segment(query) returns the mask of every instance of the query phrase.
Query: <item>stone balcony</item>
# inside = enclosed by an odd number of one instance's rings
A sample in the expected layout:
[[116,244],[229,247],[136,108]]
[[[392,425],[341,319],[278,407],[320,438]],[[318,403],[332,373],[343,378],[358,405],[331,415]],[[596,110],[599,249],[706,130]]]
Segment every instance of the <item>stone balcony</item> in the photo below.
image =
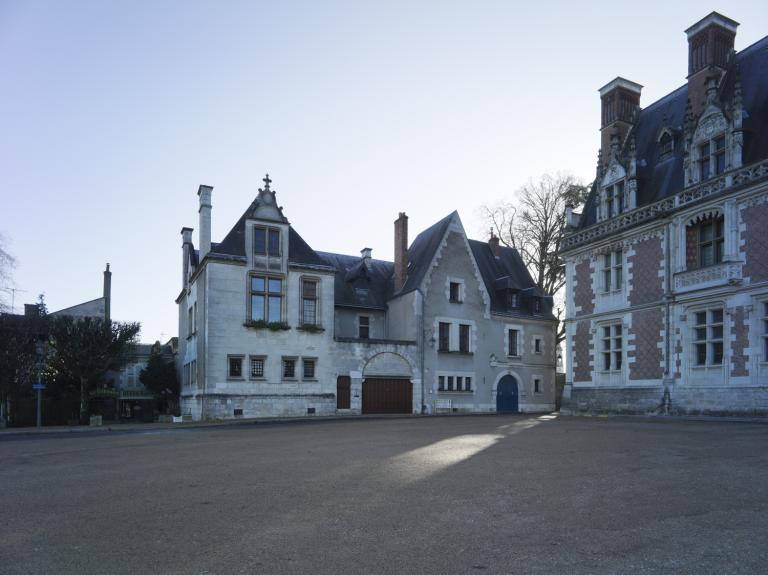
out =
[[734,262],[724,262],[719,264],[689,271],[678,272],[674,276],[674,290],[679,293],[738,283],[742,282],[742,262],[736,261]]

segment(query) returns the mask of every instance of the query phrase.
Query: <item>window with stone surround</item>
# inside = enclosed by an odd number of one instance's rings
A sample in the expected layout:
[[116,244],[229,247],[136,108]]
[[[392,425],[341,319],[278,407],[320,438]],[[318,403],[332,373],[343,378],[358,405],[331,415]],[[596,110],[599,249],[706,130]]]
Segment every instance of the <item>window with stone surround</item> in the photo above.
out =
[[282,378],[285,380],[292,380],[296,379],[296,358],[282,358]]
[[315,326],[318,322],[317,306],[318,300],[318,281],[313,279],[302,279],[302,314],[301,321],[302,325],[310,325]]
[[624,180],[619,180],[613,184],[605,187],[604,194],[604,210],[607,219],[625,212],[625,207]]
[[543,353],[542,352],[542,339],[538,337],[534,337],[534,353],[539,354]]
[[358,337],[361,339],[369,339],[370,335],[370,316],[362,315],[358,317]]
[[724,254],[725,243],[724,234],[724,217],[720,215],[714,215],[687,227],[686,232],[686,269],[690,270],[702,268],[722,263]]
[[621,371],[623,364],[623,327],[622,323],[612,323],[600,326],[601,344],[601,370],[605,372],[614,372]]
[[621,290],[623,287],[623,253],[621,249],[603,254],[601,263],[602,289],[604,293]]
[[316,362],[317,360],[314,358],[302,358],[302,378],[305,380],[315,380]]
[[249,359],[249,379],[260,379],[264,378],[265,368],[265,357],[257,357],[251,356]]
[[768,301],[764,301],[760,303],[762,308],[761,329],[762,351],[762,362],[768,362]]
[[231,355],[227,357],[228,365],[228,370],[227,375],[229,379],[243,379],[243,361],[244,357],[239,355],[237,356]]
[[459,351],[463,353],[470,353],[470,325],[466,324],[459,324]]
[[724,338],[724,311],[722,307],[694,311],[693,316],[694,320],[693,331],[693,364],[698,367],[719,366],[723,364]]
[[438,391],[443,392],[471,392],[473,376],[452,374],[438,374]]
[[518,329],[508,329],[508,356],[518,357],[521,355],[520,344],[519,346],[520,333]]
[[450,323],[444,322],[439,322],[438,333],[438,352],[448,352],[450,349]]
[[541,380],[537,378],[535,378],[534,381],[534,393],[540,393],[541,391]]
[[257,226],[254,229],[254,255],[267,255],[275,257],[280,256],[280,230],[276,228]]
[[283,282],[282,278],[269,276],[250,276],[250,319],[253,321],[282,322],[282,316]]
[[449,282],[449,301],[453,303],[461,303],[462,299],[461,298],[461,284],[458,282]]
[[725,170],[725,137],[721,135],[708,141],[699,145],[699,172],[700,182],[723,173]]

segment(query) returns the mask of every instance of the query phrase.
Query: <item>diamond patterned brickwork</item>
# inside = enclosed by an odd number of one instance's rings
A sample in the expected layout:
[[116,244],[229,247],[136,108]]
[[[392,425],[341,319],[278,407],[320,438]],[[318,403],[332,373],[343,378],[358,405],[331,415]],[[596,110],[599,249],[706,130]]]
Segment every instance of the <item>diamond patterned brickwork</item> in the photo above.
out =
[[731,316],[731,332],[732,336],[731,343],[731,375],[736,377],[749,375],[748,364],[748,358],[746,354],[749,343],[749,327],[747,324],[745,310],[743,306],[735,307]]
[[631,272],[629,283],[630,288],[629,297],[630,305],[634,306],[659,301],[663,295],[663,257],[662,238],[650,238],[639,242],[634,245],[634,253],[628,257],[628,262]]
[[585,259],[577,264],[575,267],[574,279],[575,277],[574,293],[575,315],[593,314],[595,305],[594,300],[595,296],[592,284],[592,267],[590,259]]
[[766,225],[768,221],[768,204],[757,204],[741,211],[741,217],[743,224],[741,235],[743,243],[742,249],[746,256],[746,262],[743,268],[743,277],[750,278],[751,283],[768,280],[768,233],[766,233]]
[[634,349],[630,349],[627,353],[629,360],[630,380],[661,379],[663,375],[662,360],[663,360],[661,347],[662,339],[663,322],[662,309],[658,307],[636,311],[632,312],[632,324],[629,330],[629,343],[634,345]]
[[577,322],[575,335],[573,339],[573,355],[574,359],[573,374],[573,381],[580,382],[591,381],[591,364],[593,357],[593,345],[590,331],[591,322],[587,320]]

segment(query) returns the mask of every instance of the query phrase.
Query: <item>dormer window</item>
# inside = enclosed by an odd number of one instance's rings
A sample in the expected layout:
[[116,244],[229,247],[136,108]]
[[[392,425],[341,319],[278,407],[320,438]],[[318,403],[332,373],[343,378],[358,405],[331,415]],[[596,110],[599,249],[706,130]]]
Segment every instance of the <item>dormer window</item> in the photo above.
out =
[[254,228],[254,254],[259,255],[280,256],[280,230],[276,228],[270,228],[258,226]]
[[720,174],[725,171],[725,136],[720,136],[706,142],[699,147],[699,162],[700,182]]
[[520,297],[518,292],[510,290],[507,291],[507,308],[519,308],[520,304]]
[[605,213],[606,219],[617,215],[621,213],[625,210],[624,181],[620,180],[605,188],[604,196]]
[[663,161],[671,157],[673,153],[674,149],[674,140],[671,134],[667,130],[662,135],[659,141],[659,160]]

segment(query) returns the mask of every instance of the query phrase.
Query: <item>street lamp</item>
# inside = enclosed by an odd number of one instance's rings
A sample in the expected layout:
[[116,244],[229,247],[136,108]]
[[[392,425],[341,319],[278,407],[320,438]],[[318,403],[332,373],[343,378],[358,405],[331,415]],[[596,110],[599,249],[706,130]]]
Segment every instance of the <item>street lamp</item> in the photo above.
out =
[[42,380],[42,373],[44,366],[44,359],[46,347],[46,336],[40,335],[36,341],[35,347],[36,357],[37,379],[37,383],[33,385],[33,389],[35,389],[37,393],[36,420],[36,426],[41,428],[42,424],[41,410],[42,400],[42,392],[46,387]]

